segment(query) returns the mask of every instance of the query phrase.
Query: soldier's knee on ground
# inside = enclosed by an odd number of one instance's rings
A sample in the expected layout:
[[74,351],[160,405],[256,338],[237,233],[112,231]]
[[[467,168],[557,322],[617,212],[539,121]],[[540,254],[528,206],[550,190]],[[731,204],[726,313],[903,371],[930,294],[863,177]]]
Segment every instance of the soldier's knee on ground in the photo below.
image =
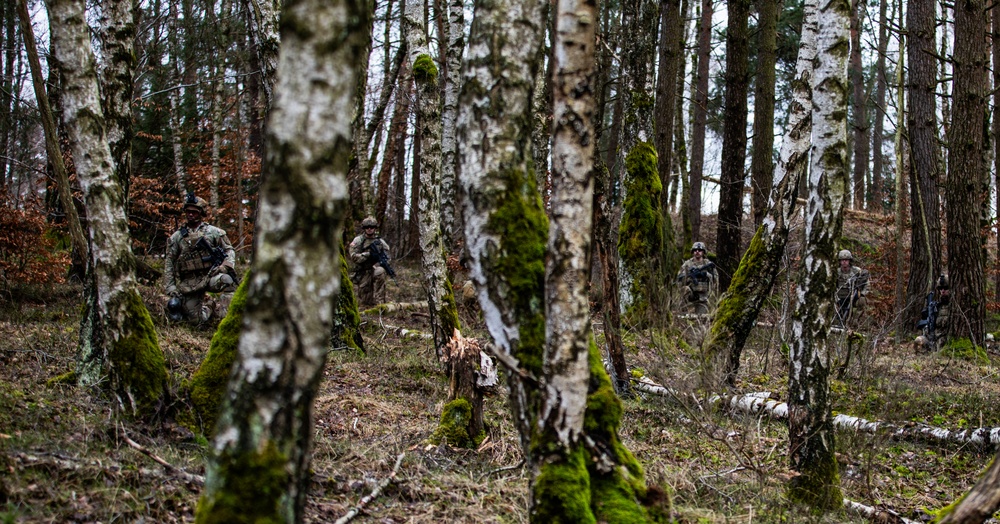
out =
[[231,291],[234,284],[233,278],[228,273],[221,273],[212,277],[209,282],[209,287],[211,291],[216,292]]

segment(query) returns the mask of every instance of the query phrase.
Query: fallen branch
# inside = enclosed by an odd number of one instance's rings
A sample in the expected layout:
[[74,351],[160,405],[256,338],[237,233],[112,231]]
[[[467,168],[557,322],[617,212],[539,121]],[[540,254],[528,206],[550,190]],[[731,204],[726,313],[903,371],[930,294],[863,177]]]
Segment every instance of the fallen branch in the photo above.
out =
[[122,426],[121,435],[124,441],[131,447],[142,453],[174,474],[186,481],[200,486],[204,486],[205,480],[203,476],[190,473],[181,468],[175,466],[158,456],[154,454],[128,437],[125,432]]
[[[951,442],[966,445],[977,445],[983,448],[991,448],[1000,445],[1000,427],[971,429],[956,431],[916,423],[901,425],[869,420],[845,414],[838,414],[832,420],[834,427],[843,430],[861,431],[870,434],[883,433],[894,439],[903,440],[933,440],[943,442]],[[787,420],[789,408],[787,403],[771,399],[769,392],[757,392],[730,397],[714,396],[705,401],[710,405],[720,404],[732,410],[753,414],[766,414],[776,419]],[[688,395],[656,383],[645,377],[633,378],[633,386],[638,391],[679,399]],[[696,398],[695,403],[702,407]]]
[[845,498],[843,501],[845,510],[849,513],[865,518],[873,522],[891,524],[919,524],[918,521],[907,519],[895,512],[890,510],[877,508],[858,503]]
[[336,521],[335,524],[345,524],[359,514],[367,504],[379,496],[382,491],[393,481],[399,470],[405,453],[400,453],[397,458],[395,465],[390,475],[378,483],[369,495],[362,498],[355,507],[350,510],[343,516]]
[[372,308],[361,311],[361,314],[368,315],[375,315],[383,313],[391,313],[409,310],[425,310],[429,307],[427,301],[418,302],[400,303],[400,302],[380,304]]

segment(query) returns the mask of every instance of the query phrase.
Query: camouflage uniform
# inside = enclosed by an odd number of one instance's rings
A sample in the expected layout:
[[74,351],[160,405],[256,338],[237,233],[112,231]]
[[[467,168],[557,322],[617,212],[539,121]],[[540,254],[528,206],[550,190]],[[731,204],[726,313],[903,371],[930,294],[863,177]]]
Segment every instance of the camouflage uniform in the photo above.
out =
[[[682,287],[682,292],[688,308],[691,312],[698,314],[707,314],[709,310],[709,299],[717,293],[719,280],[716,268],[713,262],[703,257],[700,261],[693,257],[688,259],[683,263],[677,276],[677,281]],[[699,242],[695,244],[704,252],[704,245]]]
[[936,313],[933,332],[929,332],[928,328],[925,324],[929,323],[929,303],[922,312],[920,326],[923,330],[923,335],[926,335],[922,341],[926,349],[941,349],[947,342],[950,323],[950,290],[949,281],[947,275],[942,275],[938,280],[933,298],[936,302]]
[[852,264],[846,271],[838,266],[837,273],[837,288],[836,292],[837,314],[832,326],[839,328],[845,328],[849,321],[858,321],[858,315],[853,315],[855,306],[862,307],[867,303],[866,297],[868,289],[869,273],[865,270]]
[[370,252],[368,247],[377,242],[388,257],[389,251],[389,245],[381,238],[377,236],[370,238],[363,233],[355,237],[349,245],[349,257],[355,265],[351,278],[361,308],[369,308],[386,302],[386,271],[378,262]]
[[[183,227],[171,236],[168,242],[168,249],[165,263],[166,289],[168,295],[182,298],[183,316],[189,321],[203,323],[207,321],[216,313],[219,318],[224,318],[237,280],[234,269],[235,261],[235,252],[224,230],[203,222],[193,228]],[[204,237],[211,249],[222,248],[226,258],[222,264],[212,270],[213,262],[209,253],[197,246],[198,240]],[[219,293],[218,311],[213,312],[213,308],[206,303],[206,295],[209,291]]]

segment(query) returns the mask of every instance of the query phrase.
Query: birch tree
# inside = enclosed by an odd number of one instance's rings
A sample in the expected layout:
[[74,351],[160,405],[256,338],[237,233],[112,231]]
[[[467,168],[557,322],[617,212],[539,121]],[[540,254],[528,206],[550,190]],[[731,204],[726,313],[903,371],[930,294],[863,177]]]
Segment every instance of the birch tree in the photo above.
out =
[[100,104],[96,63],[90,42],[83,0],[51,0],[48,5],[52,31],[52,58],[63,77],[63,116],[87,212],[90,250],[85,285],[85,304],[80,330],[80,345],[77,359],[77,374],[80,385],[98,388],[114,398],[118,406],[126,412],[139,417],[147,416],[157,409],[166,387],[166,367],[149,313],[138,292],[135,275],[136,261],[131,250],[125,210],[124,194],[115,177],[113,161],[105,132],[103,112]]
[[347,194],[346,170],[351,149],[350,134],[358,76],[368,40],[369,2],[301,0],[284,4],[282,40],[274,103],[266,134],[267,145],[253,265],[250,270],[239,353],[222,406],[197,515],[197,522],[302,522],[309,477],[313,428],[313,403],[322,375],[341,274],[339,249]]
[[458,110],[458,99],[461,86],[461,66],[465,43],[465,23],[464,12],[465,8],[463,0],[449,0],[447,4],[448,8],[447,25],[447,42],[443,80],[442,131],[442,157],[441,190],[443,197],[441,203],[441,218],[446,244],[449,249],[454,249],[461,236],[461,212],[456,201],[457,194],[456,189],[457,149],[456,133]]
[[757,320],[761,307],[770,294],[784,254],[791,223],[797,212],[797,198],[801,180],[807,171],[812,127],[812,89],[813,67],[817,52],[816,45],[817,29],[814,10],[806,10],[804,16],[796,67],[796,75],[792,82],[792,98],[789,108],[788,130],[785,135],[775,176],[776,180],[769,212],[764,218],[741,261],[729,289],[720,299],[708,336],[704,344],[706,386],[711,390],[720,385],[734,385],[740,362],[742,350]]
[[836,242],[841,234],[843,207],[848,194],[847,105],[849,91],[846,66],[849,43],[848,21],[850,14],[849,0],[834,0],[817,7],[813,0],[807,0],[805,11],[815,10],[816,37],[817,59],[814,65],[812,91],[813,100],[811,154],[805,226],[806,244],[796,296],[797,300],[793,318],[789,381],[789,436],[791,468],[799,474],[789,484],[789,497],[818,509],[834,509],[842,505],[838,468],[835,456],[835,436],[831,420],[828,378],[831,364],[830,323],[834,313],[834,297],[837,280]]
[[105,113],[108,140],[114,162],[115,178],[122,188],[127,210],[131,175],[132,143],[134,133],[131,103],[133,96],[133,79],[137,62],[135,50],[136,26],[135,3],[131,0],[114,0],[99,3],[100,14],[99,18],[101,47],[105,58],[102,64],[101,79],[102,107]]

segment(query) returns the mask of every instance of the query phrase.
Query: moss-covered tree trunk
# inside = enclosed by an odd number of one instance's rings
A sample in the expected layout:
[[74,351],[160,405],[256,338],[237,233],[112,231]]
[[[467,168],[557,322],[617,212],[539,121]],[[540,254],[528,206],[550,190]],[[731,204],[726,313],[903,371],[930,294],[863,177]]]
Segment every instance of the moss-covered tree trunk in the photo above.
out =
[[1000,509],[1000,463],[995,456],[987,469],[969,492],[952,506],[943,511],[935,522],[941,524],[977,524],[985,522]]
[[313,432],[313,403],[322,375],[341,277],[339,245],[347,195],[346,169],[351,151],[351,123],[357,79],[370,34],[368,30],[369,2],[303,0],[285,3],[275,99],[267,129],[266,157],[253,265],[249,278],[238,356],[223,403],[196,518],[196,522],[302,522],[309,481],[310,451]]
[[[417,220],[424,285],[427,296],[435,349],[438,358],[446,363],[450,379],[449,404],[460,400],[469,404],[471,414],[456,419],[465,422],[465,437],[456,442],[456,436],[461,432],[449,431],[449,443],[456,446],[473,446],[483,429],[483,400],[481,391],[475,387],[474,379],[479,362],[477,353],[462,341],[456,304],[444,257],[447,249],[441,225],[441,167],[442,161],[441,138],[442,128],[437,67],[428,52],[423,2],[419,0],[406,0],[404,12],[404,32],[417,93],[418,128],[416,137],[420,142],[418,204]],[[445,407],[442,425],[455,427],[456,417],[448,413],[455,405]]]
[[63,117],[70,139],[72,152],[87,211],[90,248],[85,290],[85,307],[81,324],[77,371],[80,385],[95,386],[114,397],[121,408],[139,417],[150,415],[158,407],[166,385],[166,367],[149,314],[138,292],[135,274],[136,262],[131,250],[122,189],[115,179],[113,161],[105,132],[104,118],[99,100],[97,73],[82,0],[53,0],[49,4],[52,32],[53,58],[63,75]]
[[846,121],[848,93],[846,67],[849,45],[848,22],[850,4],[848,0],[836,0],[819,7],[811,0],[806,0],[805,11],[807,23],[816,25],[817,58],[813,70],[813,123],[811,161],[808,183],[809,195],[806,217],[806,243],[793,318],[789,381],[789,437],[791,468],[799,474],[789,482],[789,498],[822,510],[834,509],[842,506],[838,467],[835,457],[835,439],[830,408],[828,380],[831,362],[830,325],[835,310],[834,297],[836,286],[836,244],[841,232],[844,201],[847,197],[849,179],[846,136]]
[[663,278],[664,264],[663,252],[667,251],[664,235],[666,230],[661,205],[661,195],[663,188],[657,169],[657,152],[649,142],[639,142],[626,157],[625,199],[618,237],[618,250],[628,285],[627,313],[632,321],[641,326],[647,326],[667,310],[664,294],[665,283]]
[[775,198],[743,257],[729,288],[719,301],[709,334],[703,346],[705,384],[710,391],[719,386],[734,385],[740,362],[742,350],[757,320],[761,307],[771,292],[786,246],[791,222],[796,213],[798,189],[801,180],[807,169],[812,126],[812,88],[813,62],[816,56],[816,24],[804,24],[802,29],[795,77],[792,83],[793,98],[789,106],[788,130],[783,141],[776,175],[778,183],[772,193]]

